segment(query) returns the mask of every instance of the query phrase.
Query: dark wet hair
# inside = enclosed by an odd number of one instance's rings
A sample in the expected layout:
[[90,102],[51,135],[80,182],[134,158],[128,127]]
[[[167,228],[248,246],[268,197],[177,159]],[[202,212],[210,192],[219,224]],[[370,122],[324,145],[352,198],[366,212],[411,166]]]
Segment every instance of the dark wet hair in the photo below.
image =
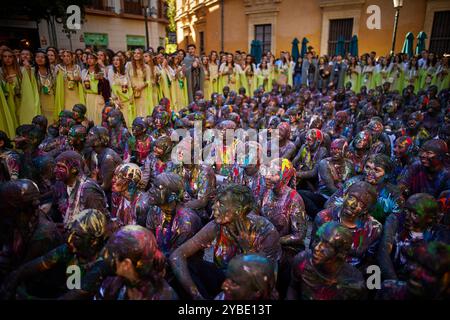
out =
[[251,189],[247,186],[232,183],[223,186],[219,190],[217,195],[217,199],[218,199],[226,195],[230,195],[233,201],[237,206],[242,208],[245,215],[251,212],[254,208],[255,203],[255,199]]

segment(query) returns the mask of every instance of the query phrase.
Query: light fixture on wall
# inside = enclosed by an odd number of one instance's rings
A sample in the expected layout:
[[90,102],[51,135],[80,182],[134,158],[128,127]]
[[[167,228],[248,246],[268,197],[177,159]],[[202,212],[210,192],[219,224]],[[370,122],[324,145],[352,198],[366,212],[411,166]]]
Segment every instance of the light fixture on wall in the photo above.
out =
[[395,52],[395,45],[397,32],[400,9],[403,7],[404,1],[405,0],[393,0],[393,5],[396,10],[394,23],[394,27],[392,41],[392,46],[390,54],[393,56]]

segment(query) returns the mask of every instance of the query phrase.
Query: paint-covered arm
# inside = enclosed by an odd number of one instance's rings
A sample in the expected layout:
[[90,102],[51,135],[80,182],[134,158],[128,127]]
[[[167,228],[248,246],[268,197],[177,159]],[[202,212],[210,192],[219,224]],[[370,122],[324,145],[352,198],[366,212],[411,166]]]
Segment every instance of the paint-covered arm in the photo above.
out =
[[397,276],[395,270],[391,257],[391,253],[394,246],[395,236],[399,223],[397,216],[395,214],[391,214],[386,220],[384,227],[384,231],[379,245],[377,257],[379,266],[380,266],[382,273],[383,279],[390,279],[397,280]]
[[197,299],[203,299],[203,298],[193,280],[189,271],[187,259],[195,254],[199,251],[209,247],[214,240],[216,233],[216,224],[212,221],[200,230],[194,237],[190,239],[174,251],[170,256],[169,260],[173,271],[176,277],[185,290],[189,293],[192,298]]
[[291,233],[287,235],[280,238],[281,245],[287,246],[291,245],[297,247],[303,247],[307,231],[306,215],[304,203],[301,197],[297,192],[293,191],[295,195],[292,200],[289,210],[290,227]]
[[324,183],[327,189],[327,193],[331,194],[335,193],[338,189],[335,185],[333,178],[329,169],[329,165],[327,161],[324,159],[319,162],[318,172],[320,177]]

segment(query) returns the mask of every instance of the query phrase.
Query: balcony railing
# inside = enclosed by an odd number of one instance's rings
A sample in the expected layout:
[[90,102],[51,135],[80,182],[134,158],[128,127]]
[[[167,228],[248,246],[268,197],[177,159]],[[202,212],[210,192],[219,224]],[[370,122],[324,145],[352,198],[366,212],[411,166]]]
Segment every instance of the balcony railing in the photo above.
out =
[[141,1],[137,2],[131,1],[124,1],[123,3],[124,5],[123,12],[128,14],[143,15],[143,10],[142,6]]

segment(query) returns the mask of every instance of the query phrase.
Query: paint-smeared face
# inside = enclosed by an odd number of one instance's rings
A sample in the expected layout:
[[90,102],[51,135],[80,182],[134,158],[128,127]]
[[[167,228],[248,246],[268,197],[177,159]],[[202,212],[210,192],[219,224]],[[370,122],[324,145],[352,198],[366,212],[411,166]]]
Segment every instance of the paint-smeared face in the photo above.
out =
[[360,150],[367,149],[369,146],[371,138],[370,133],[367,131],[361,131],[360,134],[359,132],[355,138],[355,142],[354,145],[356,149]]
[[149,190],[148,193],[149,198],[148,203],[152,205],[162,205],[166,203],[167,194],[166,189],[163,185],[156,180],[155,181],[155,182]]
[[68,180],[70,176],[70,172],[68,166],[63,162],[57,162],[55,168],[54,167],[54,172],[56,180],[64,182]]
[[436,153],[432,151],[428,150],[421,150],[419,153],[419,158],[422,165],[427,168],[431,168],[440,167],[441,163],[441,161]]
[[266,187],[269,189],[275,188],[280,184],[281,180],[281,168],[280,164],[276,161],[272,161],[270,165],[270,167],[265,167],[266,170],[263,170],[264,175],[266,184]]
[[120,116],[118,115],[110,115],[112,116],[108,116],[107,121],[108,119],[108,125],[113,128],[118,127],[122,122],[122,120]]
[[369,208],[367,203],[363,203],[361,195],[357,192],[353,192],[344,196],[344,200],[342,210],[342,215],[350,219],[355,219],[360,216],[365,215],[368,211]]
[[306,145],[309,150],[315,150],[319,146],[322,141],[321,140],[321,132],[317,130],[310,130],[307,132],[306,139]]
[[121,193],[123,193],[127,191],[128,189],[129,180],[122,176],[115,173],[112,179],[112,192]]
[[225,296],[225,300],[253,300],[257,294],[249,281],[248,277],[245,272],[242,272],[242,269],[238,267],[238,264],[233,264],[228,267],[226,280],[223,282],[222,287]]
[[217,199],[212,208],[213,213],[216,224],[223,225],[227,225],[234,221],[235,216],[239,209],[234,201],[233,201],[231,196],[227,193]]
[[333,141],[330,148],[330,153],[332,160],[337,161],[344,159],[346,151],[347,151],[348,143],[344,140],[342,139],[338,139]]
[[145,132],[145,127],[141,125],[137,124],[133,124],[132,128],[132,132],[135,137],[137,136],[138,137],[144,134]]
[[385,174],[385,169],[379,166],[377,166],[371,161],[367,161],[364,168],[365,178],[365,180],[369,183],[373,185],[375,185],[379,183],[384,180]]
[[428,227],[429,223],[429,220],[425,214],[417,210],[418,209],[414,207],[414,204],[410,205],[407,204],[404,209],[405,218],[405,222],[404,224],[406,229],[411,231],[420,232],[424,230]]
[[325,264],[330,261],[334,260],[336,256],[336,251],[335,249],[327,239],[321,239],[321,241],[314,247],[312,255],[312,262],[316,265],[321,265]]
[[397,140],[394,145],[394,153],[397,158],[400,158],[406,155],[410,146],[410,142],[409,144],[408,140]]

